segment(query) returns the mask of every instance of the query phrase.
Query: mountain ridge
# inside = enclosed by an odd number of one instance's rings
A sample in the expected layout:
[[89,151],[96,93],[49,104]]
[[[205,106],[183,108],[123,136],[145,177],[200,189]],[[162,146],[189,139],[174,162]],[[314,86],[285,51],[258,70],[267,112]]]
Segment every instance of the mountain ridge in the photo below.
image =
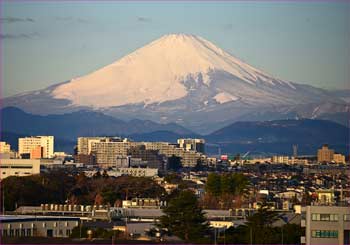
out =
[[282,80],[249,65],[203,38],[198,36],[185,34],[171,34],[162,37],[146,45],[110,64],[86,75],[36,91],[19,94],[2,100],[4,106],[13,106],[35,114],[63,114],[84,109],[103,113],[117,118],[120,117],[129,120],[136,118],[164,123],[169,123],[173,122],[200,133],[206,133],[227,125],[233,121],[250,120],[257,120],[259,114],[264,114],[266,118],[274,119],[289,118],[291,114],[296,117],[315,118],[324,117],[332,119],[332,113],[337,113],[336,120],[343,123],[345,118],[349,115],[349,95],[342,93],[329,91],[308,85]]
[[[327,143],[337,151],[344,153],[348,153],[349,145],[349,128],[333,122],[324,120],[306,119],[274,120],[270,121],[240,122],[235,122],[209,134],[201,135],[179,127],[176,124],[165,127],[161,125],[159,127],[151,122],[146,122],[146,127],[153,126],[147,130],[141,127],[143,121],[135,119],[134,122],[127,122],[130,128],[137,121],[136,127],[141,130],[126,130],[120,127],[118,132],[115,127],[109,126],[108,120],[122,122],[110,117],[106,116],[101,113],[93,113],[86,111],[64,115],[39,116],[28,114],[18,109],[10,108],[5,108],[1,111],[2,125],[1,136],[2,140],[8,141],[16,145],[18,137],[49,134],[54,135],[57,140],[57,145],[56,150],[61,150],[72,152],[78,136],[117,136],[128,137],[133,140],[142,141],[166,141],[175,143],[178,138],[198,137],[203,138],[210,144],[214,144],[219,145],[222,149],[222,153],[228,153],[233,154],[239,152],[244,152],[258,150],[262,152],[278,154],[291,154],[292,144],[298,144],[300,154],[315,154],[317,149],[323,144]],[[94,123],[80,123],[89,120]],[[75,121],[78,119],[82,121]],[[105,130],[98,130],[102,128]]]

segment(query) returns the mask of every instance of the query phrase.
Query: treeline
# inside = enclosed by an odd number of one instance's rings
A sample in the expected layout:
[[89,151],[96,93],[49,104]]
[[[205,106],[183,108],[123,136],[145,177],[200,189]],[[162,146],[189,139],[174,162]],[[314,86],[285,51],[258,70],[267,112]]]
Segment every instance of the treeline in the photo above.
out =
[[230,208],[239,207],[245,195],[245,193],[249,184],[249,181],[247,177],[240,173],[226,173],[222,174],[214,173],[209,173],[205,187],[206,193],[202,199],[202,203],[203,207],[208,208],[217,208],[226,209]]
[[282,220],[278,213],[271,211],[265,206],[259,209],[254,215],[247,217],[247,222],[243,225],[236,227],[232,227],[227,230],[224,235],[219,233],[218,237],[219,243],[223,242],[227,243],[236,244],[300,244],[300,238],[304,231],[299,224],[286,224],[279,226],[275,226],[274,223],[278,220]]
[[267,206],[264,206],[259,209],[251,216],[247,217],[246,221],[241,225],[234,227],[233,226],[226,230],[222,229],[216,229],[209,226],[204,213],[194,193],[188,190],[182,190],[171,199],[168,205],[164,210],[164,214],[157,225],[161,234],[174,235],[180,238],[186,243],[201,243],[208,244],[213,242],[216,244],[300,244],[300,236],[304,233],[299,224],[286,224],[283,220],[279,213],[269,210]]
[[11,176],[1,181],[1,191],[4,195],[5,210],[10,211],[18,207],[26,205],[31,206],[36,206],[45,203],[93,205],[91,204],[108,204],[112,206],[115,204],[121,206],[121,200],[130,199],[136,197],[140,197],[159,198],[165,194],[165,190],[150,178],[123,176],[117,178],[109,176],[105,174],[98,174],[91,178],[86,177],[83,173],[77,174],[70,174],[65,171],[61,170],[43,174],[23,177]]

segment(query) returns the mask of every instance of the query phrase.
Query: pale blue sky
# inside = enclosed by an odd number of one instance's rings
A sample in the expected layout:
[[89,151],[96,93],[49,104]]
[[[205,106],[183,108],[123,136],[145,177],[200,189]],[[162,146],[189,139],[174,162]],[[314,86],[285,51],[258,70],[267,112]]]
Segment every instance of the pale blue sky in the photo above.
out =
[[303,83],[325,88],[350,88],[350,1],[324,2],[283,1],[249,2],[228,1],[218,2],[144,2],[122,2],[118,1],[98,2],[72,2],[46,1],[29,2],[19,1],[10,3],[1,1],[1,28],[3,97],[26,91],[38,89],[88,73],[112,62],[155,39],[169,33],[187,33],[199,35],[250,64],[282,79]]

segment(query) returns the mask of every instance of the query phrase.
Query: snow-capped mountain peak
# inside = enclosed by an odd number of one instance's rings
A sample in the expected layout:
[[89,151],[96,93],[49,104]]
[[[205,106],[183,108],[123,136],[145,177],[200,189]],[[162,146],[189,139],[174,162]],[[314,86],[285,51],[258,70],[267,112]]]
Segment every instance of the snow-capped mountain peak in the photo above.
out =
[[210,73],[214,71],[223,71],[228,73],[240,80],[252,85],[259,80],[270,85],[274,85],[277,80],[279,83],[290,84],[276,79],[265,73],[243,62],[219,48],[212,43],[198,36],[183,34],[170,34],[162,37],[139,49],[115,62],[87,75],[73,79],[69,82],[56,87],[52,92],[53,97],[57,99],[67,99],[71,101],[72,105],[79,106],[89,106],[95,108],[117,106],[142,103],[146,104],[159,103],[176,100],[184,97],[189,94],[189,89],[184,84],[186,80],[192,79],[198,83],[202,83],[209,87],[211,83]]

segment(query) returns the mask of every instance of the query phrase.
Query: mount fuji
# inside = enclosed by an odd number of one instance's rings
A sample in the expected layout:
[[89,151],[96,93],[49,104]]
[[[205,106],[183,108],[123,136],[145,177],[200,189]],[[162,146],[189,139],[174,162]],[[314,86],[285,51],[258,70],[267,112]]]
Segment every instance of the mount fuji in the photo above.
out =
[[349,101],[326,90],[303,84],[282,80],[251,66],[228,53],[201,37],[193,35],[179,34],[170,34],[162,37],[141,48],[113,63],[91,73],[41,90],[19,94],[3,99],[3,106],[13,106],[34,114],[60,114],[84,109],[97,111],[120,118],[131,119],[137,118],[151,120],[163,123],[174,122],[201,133],[209,132],[239,120],[265,120],[295,118],[314,118],[333,119],[344,122],[349,114]]

